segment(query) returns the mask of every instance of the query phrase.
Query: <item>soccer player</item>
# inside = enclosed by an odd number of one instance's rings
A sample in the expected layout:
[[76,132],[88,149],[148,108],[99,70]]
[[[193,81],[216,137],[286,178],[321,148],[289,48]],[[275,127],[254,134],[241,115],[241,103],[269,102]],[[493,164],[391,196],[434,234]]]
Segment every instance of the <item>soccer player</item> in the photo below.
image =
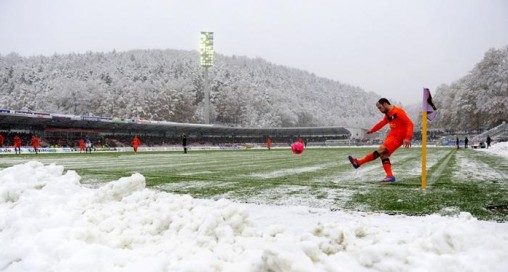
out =
[[271,138],[268,136],[267,137],[266,142],[266,146],[269,151],[271,150],[272,142]]
[[355,169],[366,163],[374,160],[380,157],[382,162],[383,167],[386,173],[386,177],[381,182],[395,182],[396,180],[392,172],[391,165],[389,158],[400,146],[407,148],[411,147],[411,141],[413,133],[413,123],[406,113],[403,109],[393,105],[385,98],[381,98],[376,104],[376,106],[381,113],[385,114],[384,118],[368,131],[367,134],[373,133],[379,130],[387,124],[390,126],[390,131],[386,137],[384,142],[373,152],[360,159],[349,156],[347,157]]
[[92,142],[88,137],[88,135],[85,139],[85,153],[91,153],[92,151]]
[[36,135],[33,135],[31,139],[31,142],[33,147],[36,154],[38,154],[39,140]]
[[79,142],[80,153],[83,153],[85,150],[85,141],[84,139],[80,139]]
[[187,152],[187,138],[185,134],[183,134],[182,137],[182,144],[184,151],[185,155]]
[[138,148],[140,144],[140,141],[137,135],[136,135],[133,140],[132,142],[133,148],[135,153],[137,153]]
[[21,152],[21,148],[20,150],[22,140],[21,139],[18,135],[15,135],[14,140],[14,144],[15,154],[20,154]]
[[3,147],[4,141],[4,137],[1,133],[0,135],[0,147]]

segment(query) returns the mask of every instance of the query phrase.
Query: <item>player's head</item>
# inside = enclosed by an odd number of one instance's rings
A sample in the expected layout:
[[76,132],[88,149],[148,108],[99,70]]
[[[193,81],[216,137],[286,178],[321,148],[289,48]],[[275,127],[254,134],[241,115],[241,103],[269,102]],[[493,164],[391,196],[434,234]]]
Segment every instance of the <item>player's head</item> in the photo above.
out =
[[391,106],[391,103],[385,98],[380,98],[376,104],[377,109],[378,108],[381,113],[386,113],[390,110]]

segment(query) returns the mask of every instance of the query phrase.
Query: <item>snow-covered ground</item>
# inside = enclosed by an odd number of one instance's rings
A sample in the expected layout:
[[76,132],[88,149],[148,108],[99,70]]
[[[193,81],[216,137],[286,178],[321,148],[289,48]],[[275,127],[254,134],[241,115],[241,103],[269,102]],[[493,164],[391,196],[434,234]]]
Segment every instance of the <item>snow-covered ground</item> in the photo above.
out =
[[486,152],[499,155],[506,157],[508,157],[508,142],[499,142],[501,143],[496,143],[491,146],[490,148],[486,149],[476,149],[479,151]]
[[[235,203],[227,200],[200,200],[145,188],[145,178],[140,174],[134,174],[97,188],[80,185],[80,178],[75,171],[66,171],[61,165],[44,165],[39,162],[33,161],[15,166],[0,171],[0,271],[406,271],[508,271],[508,223],[479,221],[466,212],[450,216],[432,215],[421,217],[337,211],[299,206],[271,206]],[[490,152],[508,157],[508,143],[500,143],[480,152]]]

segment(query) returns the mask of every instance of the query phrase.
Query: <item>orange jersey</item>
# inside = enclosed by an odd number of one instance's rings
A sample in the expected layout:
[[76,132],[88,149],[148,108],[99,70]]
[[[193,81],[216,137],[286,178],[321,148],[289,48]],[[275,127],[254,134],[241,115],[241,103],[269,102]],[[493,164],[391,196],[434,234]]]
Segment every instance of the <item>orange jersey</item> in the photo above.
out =
[[39,146],[39,139],[37,137],[33,137],[32,140],[32,146],[36,148]]
[[413,133],[413,123],[404,110],[398,107],[394,106],[389,112],[385,114],[385,116],[382,120],[369,130],[371,132],[375,132],[379,130],[387,124],[389,124],[390,128],[390,132],[389,132],[388,136],[393,137],[400,139],[404,139],[411,140]]
[[140,145],[140,141],[139,138],[134,138],[132,143],[134,147],[136,147]]
[[82,138],[79,142],[79,147],[83,149],[85,148],[85,142]]
[[21,145],[21,138],[17,136],[15,136],[14,139],[14,146],[16,147],[20,147]]

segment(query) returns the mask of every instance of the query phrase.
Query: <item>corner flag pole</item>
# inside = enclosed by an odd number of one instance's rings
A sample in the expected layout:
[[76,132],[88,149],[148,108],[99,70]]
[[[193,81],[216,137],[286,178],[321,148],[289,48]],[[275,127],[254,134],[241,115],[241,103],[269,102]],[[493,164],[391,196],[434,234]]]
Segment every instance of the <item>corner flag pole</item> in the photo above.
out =
[[426,159],[427,147],[426,149],[427,143],[427,111],[423,109],[422,114],[422,170],[421,185],[421,189],[425,191],[426,189]]
[[421,188],[425,192],[427,183],[426,179],[427,171],[426,167],[427,149],[427,120],[431,121],[435,118],[437,109],[432,100],[432,97],[428,88],[423,88],[423,92],[422,115],[422,171]]

